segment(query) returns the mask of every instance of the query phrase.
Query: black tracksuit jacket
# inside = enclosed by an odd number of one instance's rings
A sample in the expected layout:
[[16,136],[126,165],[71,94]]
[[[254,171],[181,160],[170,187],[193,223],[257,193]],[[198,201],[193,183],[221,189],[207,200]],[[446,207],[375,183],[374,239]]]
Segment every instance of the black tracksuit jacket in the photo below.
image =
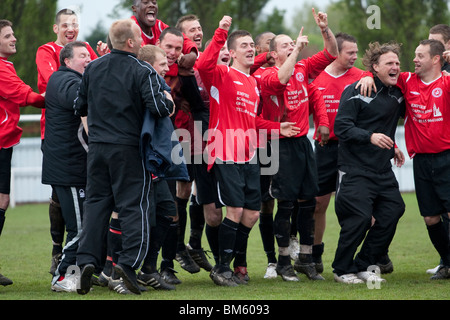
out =
[[77,186],[81,187],[86,185],[86,160],[88,148],[88,141],[87,136],[82,125],[81,118],[73,113],[73,102],[77,95],[77,91],[81,82],[82,75],[77,71],[61,66],[49,79],[46,92],[46,104],[45,115],[46,119],[45,136],[42,147],[43,153],[42,183],[50,185],[68,186],[72,187]]
[[356,82],[345,89],[341,97],[340,103],[334,126],[334,132],[339,139],[338,164],[339,167],[346,167],[347,169],[356,168],[377,173],[387,172],[392,166],[390,161],[394,155],[394,148],[389,150],[380,148],[374,145],[370,142],[370,138],[373,133],[382,133],[388,136],[395,142],[395,133],[398,123],[400,117],[404,115],[405,109],[404,99],[400,89],[394,86],[387,87],[376,77],[374,78],[377,89],[377,93],[372,92],[371,97],[363,97],[360,93],[359,89],[355,89]]
[[110,53],[91,62],[86,68],[74,107],[76,114],[80,116],[88,116],[89,143],[106,143],[139,146],[144,113],[144,108],[149,108],[151,114],[157,117],[169,116],[175,105],[162,93],[163,84],[161,79],[153,68],[147,63],[137,59],[135,54],[114,49]]

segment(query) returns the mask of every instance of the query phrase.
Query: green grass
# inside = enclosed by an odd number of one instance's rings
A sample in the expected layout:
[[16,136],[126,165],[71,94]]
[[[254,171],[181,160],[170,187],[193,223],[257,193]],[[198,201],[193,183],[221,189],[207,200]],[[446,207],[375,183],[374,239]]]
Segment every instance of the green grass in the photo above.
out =
[[[383,276],[388,280],[378,289],[369,290],[365,285],[353,286],[334,283],[331,266],[339,233],[339,228],[332,203],[327,214],[327,227],[324,239],[325,247],[324,260],[325,270],[323,274],[325,281],[313,282],[300,275],[301,282],[285,282],[280,278],[269,280],[263,279],[266,266],[266,259],[262,246],[258,225],[255,226],[250,235],[248,254],[248,268],[251,279],[249,285],[232,288],[225,288],[214,285],[205,271],[192,275],[183,270],[175,263],[177,274],[183,282],[175,291],[158,291],[151,289],[139,296],[122,296],[110,291],[106,288],[94,287],[93,291],[84,297],[76,294],[55,293],[50,290],[51,277],[49,273],[51,245],[47,204],[23,205],[8,210],[6,223],[0,241],[0,272],[14,281],[12,286],[0,287],[0,300],[255,300],[432,300],[447,300],[450,289],[450,281],[431,281],[424,270],[437,266],[439,258],[430,241],[423,220],[418,211],[415,194],[403,194],[407,209],[398,226],[396,235],[390,248],[390,256],[394,264],[395,271],[391,274]],[[204,247],[208,248],[204,237]]]

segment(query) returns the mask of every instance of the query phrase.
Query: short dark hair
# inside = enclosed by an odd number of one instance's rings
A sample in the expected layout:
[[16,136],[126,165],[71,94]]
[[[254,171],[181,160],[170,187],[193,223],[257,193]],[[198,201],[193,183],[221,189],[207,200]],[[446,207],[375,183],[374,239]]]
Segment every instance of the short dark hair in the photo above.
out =
[[444,45],[440,41],[432,39],[427,39],[420,41],[420,45],[429,45],[430,47],[430,56],[432,57],[436,56],[440,56],[441,66],[444,64],[444,59],[443,54],[445,50],[445,49]]
[[77,16],[76,12],[70,9],[65,8],[65,9],[60,10],[56,15],[55,20],[55,24],[57,25],[59,24],[61,15],[73,15]]
[[445,24],[439,24],[434,26],[429,30],[429,34],[441,34],[445,43],[449,41],[450,39],[450,26]]
[[60,62],[61,66],[66,66],[65,59],[70,59],[74,57],[74,48],[78,47],[82,47],[87,48],[87,46],[85,42],[77,41],[67,43],[61,51],[60,54]]
[[261,43],[259,43],[264,35],[271,33],[270,34],[273,32],[269,31],[265,31],[259,34],[254,38],[255,44],[259,45]]
[[183,42],[184,41],[184,37],[183,34],[180,29],[173,27],[169,27],[165,29],[161,32],[159,39],[162,42],[164,38],[167,34],[172,34],[179,37],[183,38]]
[[198,21],[200,20],[196,15],[192,14],[187,14],[189,15],[185,15],[179,18],[175,26],[177,28],[181,30],[182,28],[183,23],[187,21]]
[[376,74],[376,73],[373,67],[374,64],[378,64],[380,56],[389,52],[393,52],[398,56],[400,56],[400,49],[401,45],[395,42],[391,42],[383,44],[380,44],[379,42],[369,43],[369,49],[367,49],[364,56],[362,61],[364,65],[372,74]]
[[335,35],[335,36],[338,48],[338,52],[341,52],[342,48],[342,45],[345,41],[353,43],[357,43],[357,41],[355,37],[346,33],[340,32]]
[[13,25],[11,21],[4,19],[2,20],[0,20],[0,32],[3,28],[8,27],[12,27]]
[[252,37],[251,33],[245,30],[237,30],[233,32],[228,36],[227,45],[228,49],[231,50],[235,50],[236,39],[243,37],[248,36]]

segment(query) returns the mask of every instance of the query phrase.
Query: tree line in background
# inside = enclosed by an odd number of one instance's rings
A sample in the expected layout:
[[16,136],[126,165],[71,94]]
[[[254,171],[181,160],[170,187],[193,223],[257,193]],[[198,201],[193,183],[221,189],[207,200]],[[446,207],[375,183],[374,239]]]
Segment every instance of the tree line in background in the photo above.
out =
[[[174,26],[178,18],[185,14],[194,13],[199,17],[203,28],[205,41],[211,38],[222,16],[226,14],[233,17],[233,29],[243,29],[251,31],[254,36],[263,31],[271,31],[276,34],[287,33],[295,40],[302,26],[309,37],[310,45],[305,54],[310,55],[321,49],[322,45],[321,35],[312,17],[311,8],[327,12],[330,26],[333,32],[342,31],[351,34],[357,38],[361,57],[369,43],[374,41],[387,42],[394,40],[402,44],[401,64],[403,70],[413,71],[414,65],[412,61],[415,49],[419,41],[427,37],[429,28],[438,23],[449,23],[449,0],[334,0],[325,8],[314,6],[314,0],[305,1],[300,8],[292,8],[295,12],[291,21],[285,20],[286,11],[276,8],[269,14],[262,13],[269,0],[158,0],[159,11],[158,18],[168,24]],[[0,5],[0,19],[7,19],[13,22],[13,28],[18,39],[17,47],[19,52],[10,59],[14,62],[18,75],[33,88],[37,88],[37,71],[35,61],[35,56],[38,46],[56,39],[52,29],[57,8],[57,0],[1,0]],[[94,45],[99,40],[105,41],[108,26],[104,26],[102,21],[98,21],[97,25],[85,40]],[[122,0],[112,10],[110,17],[117,17],[119,11],[129,10],[131,16],[132,0]],[[379,7],[379,28],[368,28],[368,21],[378,17],[366,9],[373,5]],[[22,111],[29,114],[39,112],[33,108],[26,108]]]

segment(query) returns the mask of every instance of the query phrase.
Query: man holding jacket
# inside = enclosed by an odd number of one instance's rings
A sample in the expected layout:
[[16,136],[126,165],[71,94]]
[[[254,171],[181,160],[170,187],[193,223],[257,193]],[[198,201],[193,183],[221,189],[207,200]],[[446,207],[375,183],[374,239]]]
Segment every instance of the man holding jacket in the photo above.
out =
[[77,264],[82,267],[80,281],[77,288],[78,294],[87,294],[91,286],[91,276],[103,260],[103,242],[113,209],[117,208],[122,234],[122,250],[115,271],[122,278],[127,289],[136,294],[140,294],[135,271],[141,264],[148,250],[149,238],[149,229],[148,212],[151,177],[145,166],[139,150],[139,143],[145,108],[149,108],[152,115],[156,117],[166,117],[172,113],[174,105],[169,94],[164,92],[162,83],[156,71],[146,63],[136,58],[142,42],[140,27],[130,19],[115,21],[110,28],[109,36],[113,49],[110,54],[94,61],[86,68],[74,107],[77,114],[81,116],[88,116],[89,146],[87,161],[87,197],[83,222],[83,230],[77,255]]

